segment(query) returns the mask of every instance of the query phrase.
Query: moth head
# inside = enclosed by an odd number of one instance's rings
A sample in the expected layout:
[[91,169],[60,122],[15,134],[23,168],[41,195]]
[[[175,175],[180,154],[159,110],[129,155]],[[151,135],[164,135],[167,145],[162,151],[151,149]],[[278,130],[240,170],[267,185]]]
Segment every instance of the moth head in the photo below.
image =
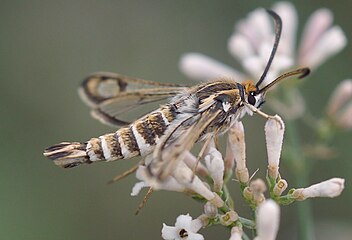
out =
[[252,81],[249,80],[242,83],[240,84],[243,86],[244,94],[244,98],[243,100],[252,105],[258,108],[264,103],[264,95],[258,92],[258,90],[256,86]]
[[262,88],[259,88],[258,82],[256,85],[251,81],[249,80],[242,83],[241,84],[243,88],[244,92],[242,101],[243,100],[257,108],[258,108],[265,102],[265,98],[266,94],[271,87],[275,85],[282,80],[292,76],[299,75],[298,77],[299,79],[303,78],[309,74],[311,69],[307,68],[300,68],[283,74],[278,77]]

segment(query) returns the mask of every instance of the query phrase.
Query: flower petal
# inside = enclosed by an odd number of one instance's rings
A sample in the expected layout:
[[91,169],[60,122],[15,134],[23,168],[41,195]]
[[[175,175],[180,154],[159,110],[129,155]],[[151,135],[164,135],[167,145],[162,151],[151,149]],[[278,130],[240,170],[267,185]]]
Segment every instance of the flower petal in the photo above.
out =
[[192,218],[189,214],[185,215],[181,215],[177,217],[176,221],[175,226],[182,229],[191,230],[191,226]]
[[243,231],[241,227],[240,229],[238,226],[236,226],[232,228],[231,231],[231,236],[229,240],[242,240]]
[[179,239],[178,230],[178,228],[171,226],[167,226],[167,225],[163,223],[163,227],[161,233],[162,231],[162,238],[166,240],[168,240]]
[[251,76],[255,79],[259,79],[262,73],[264,68],[262,59],[258,56],[257,55],[253,55],[253,56],[246,58],[242,63],[244,68],[247,72],[251,74]]
[[346,79],[339,83],[338,85],[333,92],[333,93],[329,101],[329,103],[327,109],[327,114],[331,116],[332,117],[349,99],[352,99],[352,79]]
[[267,150],[268,157],[268,161],[269,175],[275,179],[277,178],[281,152],[283,140],[284,132],[284,123],[279,116],[276,115],[279,119],[281,123],[278,122],[277,119],[268,119],[265,125],[265,134]]
[[311,187],[297,189],[293,192],[293,196],[298,200],[304,200],[308,198],[319,197],[329,197],[331,198],[336,197],[340,195],[344,188],[344,184],[345,180],[341,178],[333,178],[328,180],[309,186]]
[[273,30],[271,20],[268,14],[264,9],[260,8],[255,10],[248,14],[247,20],[248,26],[252,31],[256,33],[256,35],[257,39],[252,39],[252,41],[256,41],[254,47],[259,48],[260,44],[263,42],[269,41],[272,38],[273,34]]
[[257,229],[258,239],[263,240],[275,240],[278,230],[279,226],[280,210],[278,204],[272,200],[269,199],[259,206],[257,214]]
[[[137,170],[136,173],[136,178],[143,181],[145,185],[146,186],[150,187],[149,186],[153,187],[154,190],[165,190],[170,191],[183,192],[186,190],[184,186],[178,183],[173,177],[169,177],[163,181],[155,181],[155,179],[150,177],[150,174],[146,171],[148,171],[145,166],[140,165]],[[137,191],[139,187],[143,184],[137,185],[136,183],[135,187],[136,187],[135,191]]]
[[208,155],[205,156],[205,162],[211,177],[213,179],[214,183],[214,191],[217,192],[221,191],[223,185],[224,169],[224,162],[221,154],[215,147],[211,147],[209,150]]
[[180,70],[186,75],[190,78],[197,80],[203,81],[207,81],[207,80],[221,77],[225,77],[232,78],[237,81],[243,81],[245,78],[243,74],[228,66],[214,59],[202,54],[198,53],[189,53],[181,56],[181,59],[179,65]]
[[216,217],[216,216],[218,212],[218,210],[216,206],[215,206],[210,202],[206,202],[206,204],[204,206],[204,213],[207,217],[212,218]]
[[254,54],[254,50],[251,45],[250,41],[243,35],[238,33],[234,33],[230,38],[228,42],[228,49],[231,54],[241,62],[246,58]]
[[281,38],[279,46],[278,53],[286,55],[290,57],[294,57],[294,53],[296,36],[298,20],[297,19],[297,13],[295,8],[293,4],[292,3],[283,1],[284,2],[279,2],[275,4],[274,3],[273,10],[281,17],[283,25],[283,26]]
[[191,221],[190,230],[190,231],[194,232],[198,232],[203,226],[202,221],[199,219],[195,219]]
[[299,64],[308,66],[312,68],[316,68],[324,62],[331,56],[336,54],[340,51],[346,46],[347,42],[346,36],[342,30],[339,26],[335,26],[331,28],[322,35],[319,40],[305,56],[301,58]]
[[301,62],[301,59],[304,59],[306,55],[310,54],[311,49],[312,49],[321,36],[332,24],[333,20],[333,16],[332,12],[328,9],[323,9],[323,8],[315,11],[310,17],[305,26],[302,39],[300,44],[299,53],[299,62]]
[[189,231],[187,240],[204,240],[204,238],[201,234],[190,232]]
[[212,192],[202,180],[196,175],[195,176],[193,172],[184,162],[180,162],[176,169],[172,173],[175,178],[180,184],[193,191],[199,194],[207,200],[212,202],[214,204],[219,207],[223,206],[223,202],[216,193]]
[[147,187],[147,184],[146,183],[142,181],[143,182],[140,182],[136,183],[132,189],[131,196],[137,196],[140,192],[143,189],[141,188]]
[[204,176],[208,176],[209,173],[208,172],[207,168],[200,162],[198,160],[191,152],[187,151],[185,154],[184,162],[186,163],[189,168],[194,169],[192,168],[196,167],[196,171],[199,175]]
[[337,119],[337,123],[341,128],[346,129],[351,129],[352,127],[352,101],[344,110],[341,114]]

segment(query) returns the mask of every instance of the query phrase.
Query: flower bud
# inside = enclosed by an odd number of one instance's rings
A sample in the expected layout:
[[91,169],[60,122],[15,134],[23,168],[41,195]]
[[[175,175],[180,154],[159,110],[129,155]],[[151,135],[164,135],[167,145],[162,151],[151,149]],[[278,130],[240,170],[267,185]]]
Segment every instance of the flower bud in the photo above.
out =
[[239,181],[246,184],[249,180],[249,173],[246,164],[245,145],[245,141],[244,128],[242,122],[235,122],[229,130],[228,133],[228,140],[225,161],[227,169],[232,169],[233,165],[236,160],[236,175]]
[[352,101],[344,110],[338,118],[337,120],[337,124],[342,128],[345,129],[351,129],[352,127]]
[[249,180],[249,173],[248,168],[243,168],[245,169],[236,169],[235,174],[238,180],[242,183],[247,183]]
[[292,193],[296,200],[300,201],[304,200],[308,198],[321,197],[329,197],[331,198],[336,197],[340,195],[344,188],[344,184],[345,180],[341,178],[334,178],[327,180],[313,185],[307,188],[303,188],[297,189]]
[[239,219],[239,217],[237,213],[234,211],[232,210],[230,211],[225,214],[221,216],[220,217],[220,221],[222,225],[227,226],[231,225],[233,223]]
[[274,201],[269,199],[264,202],[264,203],[260,205],[257,211],[257,229],[258,239],[263,240],[275,240],[278,230],[279,226],[280,210],[278,204]]
[[280,157],[283,142],[284,130],[284,123],[281,118],[277,115],[276,114],[277,119],[268,119],[265,125],[265,133],[267,150],[268,158],[268,172],[269,176],[275,179],[278,177],[278,173]]
[[153,187],[154,190],[163,190],[181,192],[187,191],[186,190],[185,186],[182,185],[176,181],[176,179],[170,176],[162,182],[158,182],[151,178],[150,177],[145,166],[141,165],[137,168],[136,174],[136,178],[142,181],[137,183],[136,183],[133,188],[131,194],[131,196],[137,196],[142,189],[142,188],[147,187]]
[[339,83],[338,85],[333,92],[328,104],[327,110],[327,114],[332,117],[342,108],[342,106],[346,104],[348,100],[352,99],[352,81],[350,78]]
[[245,187],[243,191],[243,195],[245,199],[249,200],[249,201],[253,199],[253,192],[251,188],[249,187]]
[[258,206],[262,204],[264,201],[265,203],[265,197],[263,193],[257,193],[253,195],[253,199],[256,205]]
[[236,226],[232,228],[231,231],[231,236],[229,240],[242,240],[242,236],[243,232],[242,228],[241,228],[237,226]]
[[264,181],[262,179],[258,178],[259,179],[256,179],[252,181],[251,180],[250,186],[254,193],[255,192],[262,193],[266,191],[267,190],[266,185]]
[[203,197],[207,200],[212,202],[215,206],[220,207],[222,207],[224,203],[220,197],[215,193],[209,190],[209,188],[205,184],[198,176],[194,175],[193,171],[183,162],[180,162],[175,170],[173,171],[172,175],[176,180],[177,182],[189,189],[197,193]]
[[209,79],[217,78],[222,76],[231,77],[235,79],[244,79],[243,75],[239,72],[224,64],[205,55],[198,53],[187,53],[189,54],[184,54],[181,58],[179,67],[181,71],[185,74],[190,78],[203,81]]
[[217,207],[212,204],[211,202],[207,202],[204,206],[204,214],[208,216],[210,218],[212,218],[216,217],[216,216],[218,212],[218,211]]
[[221,154],[216,148],[212,147],[208,150],[208,155],[205,156],[205,162],[208,169],[209,173],[212,178],[214,182],[214,191],[216,192],[220,192],[222,188],[224,181],[223,182],[224,172],[224,162]]
[[184,161],[187,165],[189,167],[192,169],[194,169],[196,166],[196,170],[197,174],[204,177],[209,175],[207,168],[200,162],[197,159],[190,151],[186,151]]
[[197,217],[199,218],[197,218],[201,223],[203,227],[204,225],[204,227],[208,225],[210,221],[209,215],[208,217],[206,214],[203,214]]
[[283,179],[280,179],[275,185],[273,189],[274,194],[277,196],[279,196],[287,189],[288,185],[287,181]]

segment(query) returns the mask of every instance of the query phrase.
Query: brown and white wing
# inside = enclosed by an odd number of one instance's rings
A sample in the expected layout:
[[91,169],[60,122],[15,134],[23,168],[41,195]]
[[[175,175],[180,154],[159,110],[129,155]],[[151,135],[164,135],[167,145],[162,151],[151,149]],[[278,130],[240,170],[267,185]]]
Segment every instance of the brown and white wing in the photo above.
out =
[[84,80],[79,89],[79,94],[84,102],[89,106],[92,107],[92,116],[105,124],[116,126],[122,126],[128,124],[130,121],[122,120],[119,117],[132,109],[139,113],[144,112],[145,104],[158,102],[171,97],[185,90],[186,88],[176,84],[160,83],[126,76],[115,73],[101,72],[93,73]]
[[[218,109],[216,109],[215,106],[203,112],[186,119],[173,128],[168,134],[163,137],[156,147],[153,154],[153,160],[149,167],[149,171],[153,177],[160,181],[164,180],[167,177],[171,174],[173,170],[177,167],[178,163],[184,159],[184,155],[186,151],[191,150],[194,144],[211,124],[214,120],[214,119],[218,117],[222,110]],[[178,134],[177,138],[173,138],[173,136],[177,131],[181,131],[182,134]],[[196,118],[195,122],[190,118]],[[194,122],[189,126],[189,122]]]

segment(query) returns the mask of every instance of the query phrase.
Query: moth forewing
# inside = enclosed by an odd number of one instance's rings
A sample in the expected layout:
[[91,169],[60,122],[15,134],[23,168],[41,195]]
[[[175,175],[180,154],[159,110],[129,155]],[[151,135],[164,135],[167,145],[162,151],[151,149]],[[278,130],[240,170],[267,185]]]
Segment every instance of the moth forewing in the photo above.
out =
[[115,73],[103,72],[96,73],[93,73],[84,80],[79,89],[79,94],[82,99],[88,106],[92,107],[91,115],[104,124],[115,127],[125,126],[133,121],[125,118],[125,113],[133,110],[138,113],[138,117],[139,117],[146,113],[144,104],[154,103],[165,100],[185,90],[186,88],[179,85],[166,83],[160,83],[136,78],[130,77]]
[[[204,133],[204,132],[214,120],[221,113],[222,109],[216,109],[216,106],[212,106],[214,107],[198,115],[193,117],[197,119],[189,126],[187,126],[187,120],[182,122],[178,127],[181,128],[179,135],[180,136],[173,140],[169,138],[175,131],[170,132],[169,136],[165,136],[165,140],[158,144],[154,152],[154,157],[153,161],[150,166],[151,172],[153,172],[153,168],[156,167],[156,173],[151,175],[155,175],[157,179],[163,181],[166,177],[170,176],[173,170],[177,167],[178,163],[184,159],[184,155],[187,151],[191,150],[194,144]],[[206,137],[212,137],[211,135]]]
[[97,72],[92,74],[85,78],[81,85],[79,89],[79,93],[83,101],[89,106],[93,107],[108,99],[116,97],[123,93],[132,92],[137,93],[141,91],[148,91],[145,89],[151,88],[158,89],[170,87],[183,87],[177,84],[165,83],[161,83],[127,76],[115,73],[107,72]]

